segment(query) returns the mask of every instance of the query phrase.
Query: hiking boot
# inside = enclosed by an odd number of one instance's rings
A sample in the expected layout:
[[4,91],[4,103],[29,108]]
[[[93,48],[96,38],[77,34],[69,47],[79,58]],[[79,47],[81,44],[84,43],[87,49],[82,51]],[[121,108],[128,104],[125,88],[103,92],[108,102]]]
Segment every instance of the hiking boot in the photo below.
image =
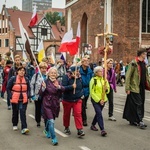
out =
[[107,135],[107,132],[104,130],[101,131],[101,136],[103,136],[103,137]]
[[115,117],[113,116],[112,116],[108,118],[108,120],[115,121],[116,121]]
[[88,126],[87,121],[83,121],[83,126]]
[[70,135],[71,133],[70,129],[68,128],[70,127],[66,127],[64,131],[65,134]]
[[98,131],[98,130],[95,125],[91,125],[90,129],[94,131]]
[[29,133],[29,129],[25,128],[20,131],[22,132],[20,133],[25,134]]
[[16,131],[18,130],[18,127],[17,126],[13,126],[13,130]]
[[52,143],[54,146],[58,145],[58,141],[56,137],[53,139],[52,138]]
[[78,130],[77,134],[79,138],[80,137],[85,136],[85,134],[83,130]]

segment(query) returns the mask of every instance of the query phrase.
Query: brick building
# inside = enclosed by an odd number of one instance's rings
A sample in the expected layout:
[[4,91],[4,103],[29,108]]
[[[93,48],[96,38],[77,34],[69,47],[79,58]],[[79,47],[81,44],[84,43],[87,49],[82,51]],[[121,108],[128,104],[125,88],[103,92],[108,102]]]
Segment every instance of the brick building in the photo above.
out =
[[37,53],[37,49],[41,39],[43,39],[44,45],[44,47],[46,55],[50,55],[52,53],[58,57],[59,53],[57,53],[58,45],[59,47],[62,38],[65,32],[65,27],[61,26],[59,22],[55,25],[51,25],[47,20],[44,15],[42,15],[38,14],[38,22],[35,26],[31,28],[28,26],[32,15],[32,13],[30,12],[23,11],[10,9],[6,8],[4,4],[0,15],[0,54],[6,54],[4,53],[11,51],[9,50],[13,50],[14,54],[18,54],[22,55],[22,50],[25,50],[22,40],[19,27],[18,18],[20,18],[24,27],[26,30],[29,36],[31,45],[31,50],[36,53]]
[[[81,23],[81,43],[80,50],[85,49],[82,47],[82,43],[88,43],[92,44],[92,50],[91,59],[94,61],[98,61],[102,56],[99,55],[97,49],[94,49],[95,41],[95,35],[99,33],[103,33],[107,23],[109,28],[109,32],[113,32],[118,34],[118,37],[110,37],[113,42],[113,54],[109,57],[113,57],[116,60],[121,60],[121,59],[125,62],[130,61],[136,54],[137,49],[140,47],[150,47],[150,0],[93,0],[66,0],[66,14],[67,20],[66,18],[67,31],[72,27],[75,35],[78,21],[82,22]],[[99,37],[99,46],[104,45],[104,41],[103,37]]]

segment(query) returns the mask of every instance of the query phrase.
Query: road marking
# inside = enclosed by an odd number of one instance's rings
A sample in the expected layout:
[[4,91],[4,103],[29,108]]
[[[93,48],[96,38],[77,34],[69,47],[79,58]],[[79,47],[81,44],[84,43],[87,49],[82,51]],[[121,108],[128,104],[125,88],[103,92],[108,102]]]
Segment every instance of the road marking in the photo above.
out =
[[83,146],[79,146],[80,149],[83,150],[92,150],[87,147]]
[[[114,111],[122,114],[123,112],[124,111],[118,108],[114,108]],[[150,121],[150,117],[149,116],[145,116],[143,119],[147,121]],[[108,109],[108,106],[107,105],[103,108]]]
[[35,116],[31,114],[29,114],[29,118],[30,117],[33,119],[35,119]]
[[7,102],[7,100],[5,99],[2,100],[5,102]]
[[[67,135],[55,128],[55,132],[63,137],[68,137],[68,135]],[[27,115],[33,119],[35,119],[35,116],[31,114]]]
[[[124,94],[118,94],[121,96],[126,97],[128,95]],[[150,99],[148,99],[146,98],[145,100],[150,102]]]
[[68,135],[67,135],[55,128],[55,132],[63,137],[68,137]]

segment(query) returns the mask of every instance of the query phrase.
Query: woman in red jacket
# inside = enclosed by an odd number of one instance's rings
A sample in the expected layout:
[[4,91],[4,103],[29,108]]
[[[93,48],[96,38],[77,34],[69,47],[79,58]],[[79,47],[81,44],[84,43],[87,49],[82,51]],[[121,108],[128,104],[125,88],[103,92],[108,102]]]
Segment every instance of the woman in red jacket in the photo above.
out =
[[[2,88],[1,97],[4,98],[4,93],[5,93],[8,80],[8,75],[11,68],[13,64],[13,61],[9,60],[7,60],[6,65],[4,68],[3,74],[4,73]],[[9,98],[7,101],[8,109],[11,109],[10,102]]]

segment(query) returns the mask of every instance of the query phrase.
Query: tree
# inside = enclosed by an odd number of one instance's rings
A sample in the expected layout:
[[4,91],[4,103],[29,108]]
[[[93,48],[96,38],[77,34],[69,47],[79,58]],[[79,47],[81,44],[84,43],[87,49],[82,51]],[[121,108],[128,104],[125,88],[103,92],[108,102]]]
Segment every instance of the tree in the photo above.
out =
[[19,10],[20,9],[16,6],[12,6],[14,7],[10,7],[15,10]]
[[48,21],[52,24],[56,24],[57,21],[60,21],[61,23],[61,25],[65,25],[65,17],[61,17],[58,12],[53,12],[55,13],[50,12],[48,13],[46,13],[46,17]]

